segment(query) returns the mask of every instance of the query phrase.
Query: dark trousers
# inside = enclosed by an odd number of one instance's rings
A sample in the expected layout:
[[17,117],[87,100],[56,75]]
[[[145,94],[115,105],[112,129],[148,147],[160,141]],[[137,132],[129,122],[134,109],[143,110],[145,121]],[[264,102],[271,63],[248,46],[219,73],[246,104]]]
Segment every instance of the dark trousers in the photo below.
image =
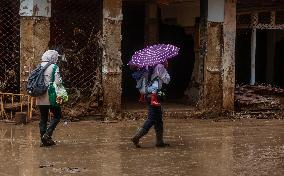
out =
[[[54,107],[47,105],[39,105],[38,108],[39,106],[41,116],[39,125],[41,138],[46,132],[49,136],[52,136],[53,132],[55,129],[57,125],[60,121],[62,115],[60,107]],[[50,123],[49,127],[47,127],[48,117],[49,113],[49,109],[53,113],[53,117]]]
[[148,115],[147,119],[144,123],[142,127],[144,129],[148,132],[153,125],[156,133],[162,131],[163,131],[163,125],[162,114],[162,110],[161,106],[152,106],[148,101]]

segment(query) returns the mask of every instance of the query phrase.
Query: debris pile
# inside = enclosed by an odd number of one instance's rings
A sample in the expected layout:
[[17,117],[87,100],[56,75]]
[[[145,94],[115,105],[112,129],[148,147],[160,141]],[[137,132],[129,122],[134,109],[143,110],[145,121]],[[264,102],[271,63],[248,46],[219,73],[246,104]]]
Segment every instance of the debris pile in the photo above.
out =
[[235,107],[236,111],[243,111],[248,112],[251,114],[258,114],[256,113],[266,114],[271,112],[273,114],[276,112],[283,110],[283,108],[281,104],[281,97],[284,97],[284,89],[274,87],[270,85],[265,85],[261,84],[263,85],[257,85],[253,86],[247,85],[237,86],[235,90]]

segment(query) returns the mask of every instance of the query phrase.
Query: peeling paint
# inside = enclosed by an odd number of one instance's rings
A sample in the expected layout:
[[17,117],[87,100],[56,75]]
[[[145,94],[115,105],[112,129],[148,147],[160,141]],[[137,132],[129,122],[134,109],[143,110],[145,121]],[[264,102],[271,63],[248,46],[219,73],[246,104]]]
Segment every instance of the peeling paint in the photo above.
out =
[[21,0],[19,13],[21,17],[22,16],[31,16],[46,17],[50,17],[51,15],[50,11],[51,9],[51,1],[33,0]]
[[49,15],[50,11],[50,7],[48,6],[45,7],[45,8],[47,16]]
[[33,16],[37,16],[39,12],[39,9],[37,4],[36,3],[33,7]]
[[109,21],[121,22],[123,19],[123,15],[121,11],[120,12],[119,14],[114,17],[111,17],[110,15],[110,11],[109,10],[105,10],[104,8],[103,13],[104,19],[111,20]]

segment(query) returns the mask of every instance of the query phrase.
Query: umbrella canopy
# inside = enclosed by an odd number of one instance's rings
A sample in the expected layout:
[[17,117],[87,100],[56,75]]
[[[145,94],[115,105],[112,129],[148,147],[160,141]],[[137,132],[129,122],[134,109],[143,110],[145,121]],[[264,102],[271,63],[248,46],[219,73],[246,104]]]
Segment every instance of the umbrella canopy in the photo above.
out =
[[132,57],[128,64],[129,65],[131,65],[139,67],[149,66],[153,66],[157,64],[165,62],[166,60],[175,57],[177,54],[178,56],[179,49],[178,47],[168,44],[159,44],[155,45],[149,46],[143,49],[136,52],[135,53]]

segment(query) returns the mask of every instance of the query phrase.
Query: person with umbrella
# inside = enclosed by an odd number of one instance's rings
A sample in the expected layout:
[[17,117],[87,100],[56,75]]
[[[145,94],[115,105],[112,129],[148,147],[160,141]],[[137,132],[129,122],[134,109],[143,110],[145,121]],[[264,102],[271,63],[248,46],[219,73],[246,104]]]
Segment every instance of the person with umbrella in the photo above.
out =
[[136,148],[140,148],[139,141],[143,136],[147,134],[151,127],[154,126],[156,134],[156,147],[166,147],[170,144],[165,143],[163,139],[163,132],[164,132],[162,116],[162,108],[161,104],[157,100],[157,95],[160,90],[164,84],[168,84],[170,80],[170,77],[166,69],[168,65],[167,59],[174,57],[178,54],[179,48],[172,45],[166,45],[160,44],[162,45],[154,45],[146,48],[135,53],[128,65],[135,65],[140,68],[144,67],[148,67],[148,84],[146,84],[146,100],[148,107],[148,115],[147,119],[142,126],[138,130],[135,135],[131,139]]

